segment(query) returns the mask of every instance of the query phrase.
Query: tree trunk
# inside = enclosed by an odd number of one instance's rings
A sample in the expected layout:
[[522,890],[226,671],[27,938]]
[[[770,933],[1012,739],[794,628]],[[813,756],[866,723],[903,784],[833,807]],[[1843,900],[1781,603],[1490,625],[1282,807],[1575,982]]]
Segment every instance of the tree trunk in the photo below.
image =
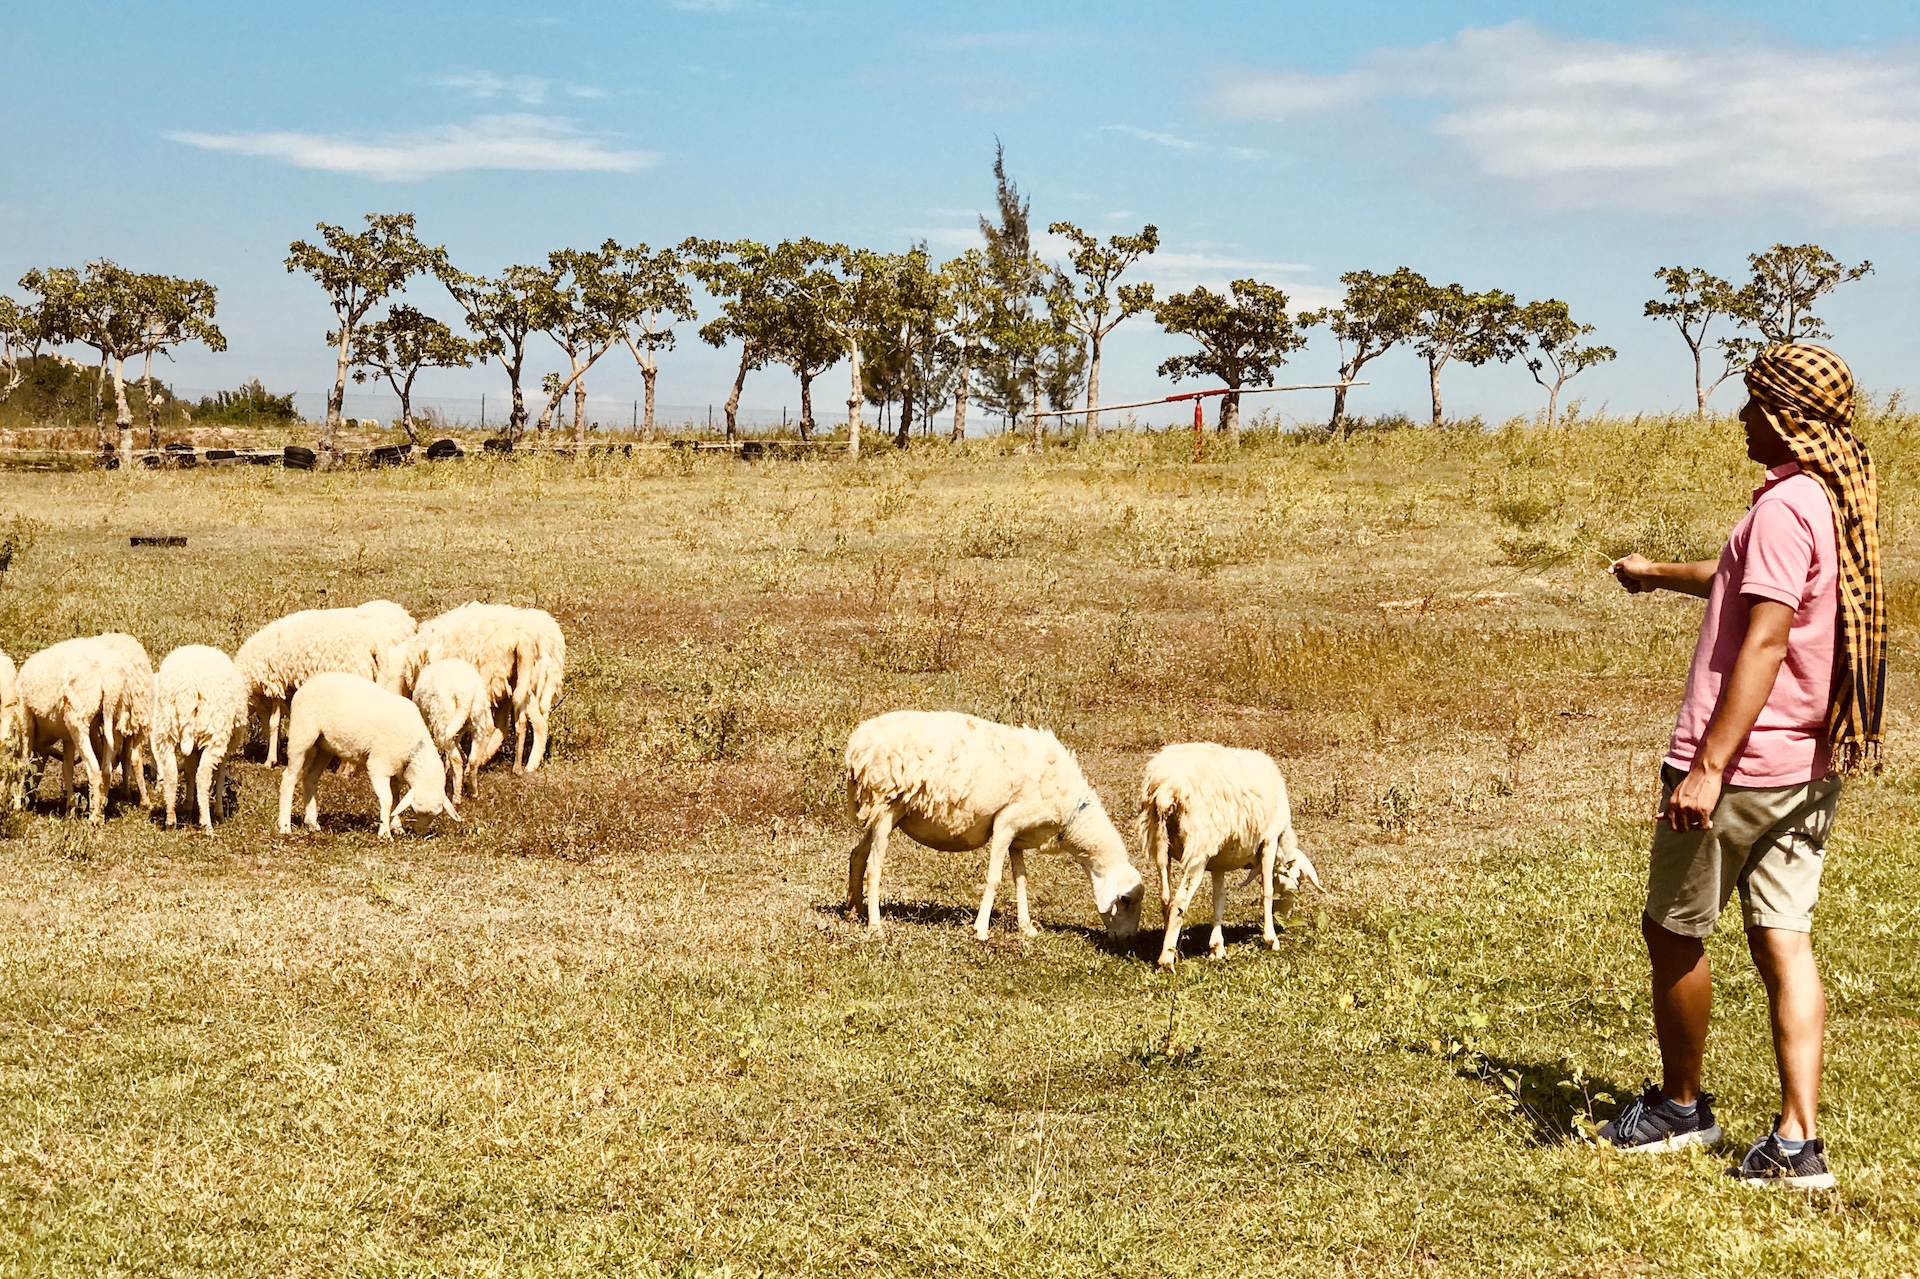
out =
[[1428,360],[1429,365],[1432,424],[1438,426],[1442,423],[1443,406],[1438,373],[1445,362],[1429,355]]
[[1557,424],[1557,405],[1558,397],[1565,380],[1565,377],[1559,377],[1549,389],[1549,414],[1548,427],[1552,430]]
[[655,428],[655,402],[657,371],[657,364],[650,360],[641,365],[644,387],[644,413],[643,424],[646,437],[651,439]]
[[131,410],[125,392],[122,357],[115,355],[112,362],[112,379],[115,399],[116,415],[115,420],[118,439],[118,451],[123,468],[131,468],[133,451],[132,436],[133,424]]
[[847,402],[849,439],[848,444],[848,457],[855,461],[860,457],[861,407],[864,401],[860,355],[857,342],[849,342],[850,390]]
[[574,392],[573,419],[572,428],[573,440],[576,450],[584,451],[586,443],[585,403],[586,396],[584,376],[575,381]]
[[1040,416],[1041,391],[1038,361],[1036,359],[1034,375],[1032,381],[1031,423],[1032,429],[1032,447],[1037,452],[1044,448],[1043,420]]
[[914,391],[910,381],[902,397],[899,427],[895,437],[896,449],[907,450],[910,443],[910,433],[913,420],[914,402]]
[[737,410],[751,358],[751,348],[743,345],[742,353],[735,380],[728,398],[724,404],[726,440],[731,443],[737,439]]
[[350,366],[350,346],[353,323],[344,315],[339,315],[340,325],[337,353],[336,380],[329,396],[326,413],[318,443],[318,465],[320,470],[330,470],[335,466],[337,452],[336,433],[341,423],[345,388]]
[[1240,398],[1237,392],[1221,396],[1221,404],[1219,412],[1218,432],[1227,436],[1230,443],[1237,446],[1239,438]]
[[955,390],[955,408],[951,439],[955,444],[964,440],[970,385],[970,351],[963,349]]
[[811,442],[814,428],[811,395],[811,384],[816,374],[810,367],[801,371],[799,378],[800,384],[800,416],[798,426],[801,442]]
[[1101,334],[1095,325],[1090,332],[1090,348],[1086,397],[1087,409],[1085,424],[1087,435],[1091,438],[1099,436],[1099,404],[1101,353]]
[[1695,366],[1696,398],[1696,420],[1704,420],[1707,413],[1708,392],[1705,388],[1701,351],[1698,345],[1690,342]]
[[150,347],[145,353],[145,359],[142,380],[143,393],[146,400],[149,431],[149,450],[159,450],[158,431],[158,409],[153,396],[151,373],[151,364],[153,351]]
[[508,444],[516,443],[525,428],[527,416],[521,380],[524,353],[523,349],[516,353],[515,362],[506,366],[510,378],[511,404],[507,430]]
[[109,368],[109,357],[104,352],[97,372],[93,398],[93,423],[96,433],[96,449],[103,454],[111,450],[105,426],[104,410],[105,406],[105,391]]
[[412,379],[410,377],[399,392],[401,425],[410,445],[417,444],[417,436],[411,415],[410,396]]

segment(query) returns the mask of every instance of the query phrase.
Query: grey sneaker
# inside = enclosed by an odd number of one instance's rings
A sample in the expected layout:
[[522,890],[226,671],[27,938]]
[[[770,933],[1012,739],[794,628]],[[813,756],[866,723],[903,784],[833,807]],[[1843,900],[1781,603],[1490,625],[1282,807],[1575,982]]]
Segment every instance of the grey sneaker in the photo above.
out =
[[1682,1112],[1648,1080],[1641,1096],[1627,1105],[1617,1117],[1598,1128],[1598,1138],[1625,1153],[1666,1153],[1679,1151],[1692,1146],[1710,1147],[1721,1142],[1724,1133],[1713,1117],[1711,1094],[1700,1094],[1692,1113]]
[[1776,1132],[1772,1132],[1752,1146],[1739,1166],[1727,1169],[1727,1175],[1744,1185],[1768,1188],[1815,1190],[1834,1188],[1836,1182],[1824,1158],[1824,1143],[1818,1138],[1808,1140],[1799,1152],[1789,1155],[1781,1145]]

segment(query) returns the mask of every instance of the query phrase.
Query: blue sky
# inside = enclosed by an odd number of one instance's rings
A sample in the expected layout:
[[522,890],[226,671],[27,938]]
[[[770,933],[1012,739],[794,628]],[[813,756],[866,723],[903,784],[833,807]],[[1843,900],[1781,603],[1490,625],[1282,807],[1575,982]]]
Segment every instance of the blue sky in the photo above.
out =
[[[1064,217],[1102,233],[1158,224],[1164,246],[1145,273],[1167,290],[1252,275],[1282,286],[1304,307],[1332,299],[1342,270],[1409,265],[1436,279],[1566,300],[1622,358],[1573,384],[1590,405],[1635,412],[1687,405],[1691,374],[1678,336],[1640,315],[1656,267],[1679,262],[1737,274],[1749,250],[1808,239],[1878,269],[1821,310],[1864,386],[1913,387],[1920,344],[1912,245],[1920,209],[1920,6],[1879,3],[1495,3],[878,5],[699,0],[621,5],[69,3],[16,8],[6,19],[8,75],[0,80],[0,277],[106,255],[137,269],[203,276],[218,285],[228,354],[183,353],[172,378],[181,387],[227,386],[257,374],[272,388],[320,392],[332,378],[320,292],[280,266],[290,239],[373,211],[410,210],[461,266],[482,272],[606,238],[670,245],[687,235],[830,238],[894,249],[924,237],[939,256],[965,248],[990,197],[995,135],[1040,224]],[[1495,418],[1536,409],[1544,397],[1517,365],[1447,373],[1448,409]],[[1109,403],[1164,390],[1152,367],[1178,347],[1142,318],[1114,336],[1102,382]],[[661,401],[699,405],[723,398],[732,362],[691,337],[662,360]],[[1424,371],[1408,353],[1375,363],[1356,411],[1423,410]],[[502,392],[497,371],[423,377],[428,396]],[[637,395],[639,378],[623,353],[589,378],[595,397]],[[749,379],[745,403],[775,409],[797,401],[791,380],[772,370]],[[1325,337],[1295,358],[1288,380],[1324,380],[1335,361]],[[1282,398],[1292,414],[1321,415],[1320,395]],[[429,311],[454,312],[431,284],[415,291]]]

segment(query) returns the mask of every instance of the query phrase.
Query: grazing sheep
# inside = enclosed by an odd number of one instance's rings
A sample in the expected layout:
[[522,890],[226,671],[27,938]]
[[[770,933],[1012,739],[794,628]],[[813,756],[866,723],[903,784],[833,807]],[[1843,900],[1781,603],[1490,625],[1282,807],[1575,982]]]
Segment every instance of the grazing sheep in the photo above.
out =
[[380,629],[382,636],[382,650],[405,641],[417,631],[417,622],[404,607],[394,602],[385,600],[373,600],[345,611],[364,618],[374,623]]
[[224,803],[229,757],[243,749],[248,723],[248,695],[246,683],[234,662],[220,649],[193,644],[172,650],[164,659],[155,678],[152,739],[166,813],[166,827],[175,827],[180,758],[189,759],[201,828],[210,830],[215,815],[225,818]]
[[[413,685],[412,700],[420,710],[436,749],[441,753],[452,779],[452,793],[456,799],[478,793],[478,775],[483,759],[480,753],[495,728],[485,682],[471,662],[449,657],[426,665]],[[461,745],[466,745],[470,757],[463,766]]]
[[[1319,888],[1317,872],[1299,846],[1293,827],[1286,788],[1276,763],[1264,753],[1204,743],[1182,743],[1163,748],[1146,765],[1137,819],[1143,844],[1159,868],[1161,901],[1167,929],[1158,963],[1170,969],[1176,961],[1181,922],[1204,873],[1211,875],[1214,912],[1209,954],[1216,959],[1224,954],[1223,920],[1225,872],[1246,869],[1264,882],[1264,940],[1271,949],[1279,945],[1273,918],[1276,866],[1290,900],[1303,875]],[[1169,883],[1169,860],[1178,864],[1177,886]]]
[[17,810],[25,804],[25,770],[14,771],[13,764],[26,758],[28,729],[26,715],[19,693],[16,667],[9,656],[0,650],[0,767],[9,781],[10,793],[8,801],[10,807]]
[[352,609],[305,610],[267,624],[242,644],[234,660],[249,689],[249,710],[267,715],[267,764],[276,763],[281,722],[292,696],[310,677],[327,672],[349,673],[373,680],[379,679],[382,659],[397,628],[393,619],[372,618]]
[[[309,678],[291,698],[287,762],[282,781],[278,828],[281,834],[291,834],[291,816],[297,795],[304,801],[305,827],[317,831],[318,785],[322,774],[336,761],[346,761],[364,768],[381,807],[379,835],[390,839],[394,822],[410,809],[429,815],[443,812],[458,822],[457,808],[445,792],[445,770],[418,708],[411,701],[386,691],[362,676],[328,671]],[[391,781],[398,774],[408,787],[397,804],[392,800]]]
[[102,661],[105,675],[99,759],[109,787],[118,783],[130,799],[136,788],[142,807],[152,806],[145,768],[153,717],[154,669],[142,643],[125,633],[109,633],[95,637],[106,656]]
[[870,931],[880,932],[880,885],[888,836],[895,827],[925,846],[951,853],[989,847],[988,875],[973,934],[985,942],[1004,860],[1011,854],[1021,932],[1030,936],[1036,932],[1028,916],[1025,853],[1060,848],[1076,858],[1090,876],[1096,907],[1113,938],[1128,938],[1137,930],[1145,883],[1127,857],[1126,846],[1072,756],[1049,731],[1001,725],[958,713],[901,711],[866,720],[850,734],[846,756],[849,807],[865,831],[850,855],[848,909],[856,918],[864,900]]
[[[390,691],[407,696],[420,671],[431,662],[457,657],[473,664],[486,683],[495,726],[479,756],[484,763],[504,744],[509,716],[520,722],[513,769],[517,774],[538,769],[546,749],[550,711],[564,676],[565,642],[556,621],[543,610],[469,602],[423,623],[413,637],[387,654],[380,683]],[[533,737],[530,755],[526,746],[529,727]]]
[[97,636],[63,640],[28,657],[18,668],[17,685],[25,727],[24,752],[29,762],[50,758],[56,745],[62,753],[62,803],[71,803],[75,762],[83,762],[90,793],[89,821],[103,822],[107,791],[100,757],[105,753],[106,737],[124,711],[129,721],[126,650]]

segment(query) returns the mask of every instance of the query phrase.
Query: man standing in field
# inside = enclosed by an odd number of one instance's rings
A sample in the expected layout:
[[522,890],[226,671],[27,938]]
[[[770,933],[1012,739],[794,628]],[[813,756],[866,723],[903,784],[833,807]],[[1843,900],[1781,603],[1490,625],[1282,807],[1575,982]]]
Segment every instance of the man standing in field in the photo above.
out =
[[1766,468],[1766,479],[1716,562],[1654,563],[1635,553],[1610,567],[1627,591],[1671,590],[1708,599],[1675,733],[1663,767],[1642,930],[1652,964],[1652,1002],[1664,1077],[1599,1132],[1620,1151],[1670,1151],[1719,1142],[1722,1132],[1700,1085],[1713,988],[1704,944],[1734,889],[1739,892],[1750,952],[1768,993],[1782,1102],[1773,1128],[1729,1174],[1748,1184],[1811,1189],[1834,1185],[1816,1125],[1826,1003],[1809,939],[1824,852],[1844,777],[1877,765],[1885,673],[1885,623],[1873,464],[1851,431],[1854,383],[1845,362],[1817,345],[1788,344],[1762,352],[1744,376],[1750,399],[1742,411],[1749,457]]

